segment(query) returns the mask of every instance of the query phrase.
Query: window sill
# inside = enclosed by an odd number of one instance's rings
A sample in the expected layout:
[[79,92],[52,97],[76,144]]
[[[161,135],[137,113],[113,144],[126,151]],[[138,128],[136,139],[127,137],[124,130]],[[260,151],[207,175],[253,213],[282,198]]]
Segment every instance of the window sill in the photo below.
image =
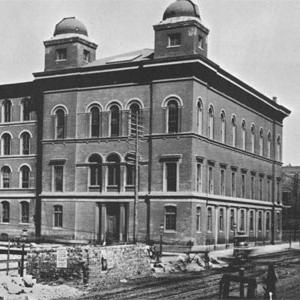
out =
[[7,225],[5,224],[10,224],[10,222],[0,222],[0,224]]
[[181,44],[177,45],[168,45],[167,48],[177,48],[181,46]]
[[63,230],[63,227],[52,227],[53,230]]
[[178,232],[175,230],[164,230],[164,233],[173,234]]
[[54,61],[59,62],[63,62],[68,60],[66,59],[57,59]]
[[18,224],[20,225],[29,226],[31,224],[29,222],[23,223],[25,222],[19,222]]

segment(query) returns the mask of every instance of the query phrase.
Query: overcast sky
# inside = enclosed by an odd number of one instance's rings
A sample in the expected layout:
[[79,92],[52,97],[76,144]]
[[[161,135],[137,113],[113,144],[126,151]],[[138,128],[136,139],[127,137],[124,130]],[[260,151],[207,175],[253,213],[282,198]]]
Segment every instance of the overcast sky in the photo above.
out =
[[[300,106],[299,102],[300,84],[300,0],[199,0],[201,17],[203,22],[210,30],[208,42],[208,57],[227,71],[270,97],[277,96],[279,103],[292,110],[292,114],[284,121],[283,156],[284,163],[300,165],[300,129],[297,130],[300,117]],[[75,16],[84,23],[87,27],[90,38],[99,45],[97,53],[98,58],[135,50],[143,48],[153,48],[154,40],[154,34],[152,26],[160,21],[165,9],[174,0],[50,0],[0,0],[0,43],[1,47],[0,64],[0,84],[32,80],[32,72],[43,71],[44,63],[44,50],[43,41],[51,37],[55,26],[63,17]]]

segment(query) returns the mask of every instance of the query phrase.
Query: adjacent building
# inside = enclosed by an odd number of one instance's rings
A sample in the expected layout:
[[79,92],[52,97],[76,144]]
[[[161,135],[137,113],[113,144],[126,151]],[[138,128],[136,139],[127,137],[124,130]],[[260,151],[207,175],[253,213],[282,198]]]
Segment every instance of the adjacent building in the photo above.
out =
[[[155,40],[154,49],[144,49],[103,59],[96,59],[97,44],[89,38],[87,28],[74,17],[64,19],[56,25],[53,37],[45,42],[45,70],[34,74],[34,82],[0,87],[2,119],[0,124],[1,134],[1,217],[0,232],[12,232],[21,227],[35,228],[35,234],[53,238],[85,239],[102,243],[125,242],[135,240],[143,241],[158,240],[162,224],[164,231],[164,240],[170,243],[193,241],[197,244],[229,244],[237,231],[248,234],[252,241],[276,241],[281,239],[282,215],[281,184],[282,122],[291,112],[274,99],[270,99],[223,69],[207,57],[209,31],[201,20],[198,6],[190,0],[177,0],[166,9],[160,22],[154,26]],[[138,199],[135,194],[135,168],[132,162],[136,124],[140,130],[139,140]],[[25,99],[31,100],[30,119],[24,118]],[[11,103],[12,119],[5,119],[7,102]],[[29,169],[29,185],[24,185],[24,167]],[[24,154],[25,136],[28,132],[30,150]],[[12,152],[7,153],[7,133],[10,138]],[[28,217],[25,223],[23,217],[25,204]]]

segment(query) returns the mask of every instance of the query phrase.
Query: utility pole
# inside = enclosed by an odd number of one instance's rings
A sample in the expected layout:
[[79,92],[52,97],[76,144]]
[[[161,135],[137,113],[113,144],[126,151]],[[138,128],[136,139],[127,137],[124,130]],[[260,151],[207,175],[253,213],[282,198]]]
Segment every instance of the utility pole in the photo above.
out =
[[139,156],[140,158],[139,152],[139,148],[140,139],[143,135],[142,116],[139,110],[135,111],[136,112],[130,111],[128,115],[129,122],[128,120],[129,141],[129,145],[134,145],[134,152],[129,152],[131,160],[134,165],[134,202],[133,223],[133,242],[136,243],[137,241],[138,216],[139,191]]

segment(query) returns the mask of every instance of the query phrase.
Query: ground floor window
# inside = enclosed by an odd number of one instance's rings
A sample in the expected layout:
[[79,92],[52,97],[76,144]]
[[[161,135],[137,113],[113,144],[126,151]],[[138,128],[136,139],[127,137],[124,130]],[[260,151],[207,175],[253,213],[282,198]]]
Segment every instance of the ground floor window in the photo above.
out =
[[24,223],[29,223],[29,203],[25,201],[22,201],[21,204],[21,222]]
[[262,229],[262,213],[260,210],[258,213],[258,230],[261,231]]
[[165,209],[165,230],[176,230],[176,218],[177,210],[175,206],[166,206]]
[[207,231],[212,231],[212,209],[213,208],[209,207],[207,209]]
[[10,221],[10,203],[6,201],[3,201],[2,204],[2,222],[5,223],[9,223]]
[[201,231],[201,207],[197,207],[196,210],[196,231],[199,232]]
[[54,227],[63,227],[63,207],[60,205],[55,205],[54,208]]

